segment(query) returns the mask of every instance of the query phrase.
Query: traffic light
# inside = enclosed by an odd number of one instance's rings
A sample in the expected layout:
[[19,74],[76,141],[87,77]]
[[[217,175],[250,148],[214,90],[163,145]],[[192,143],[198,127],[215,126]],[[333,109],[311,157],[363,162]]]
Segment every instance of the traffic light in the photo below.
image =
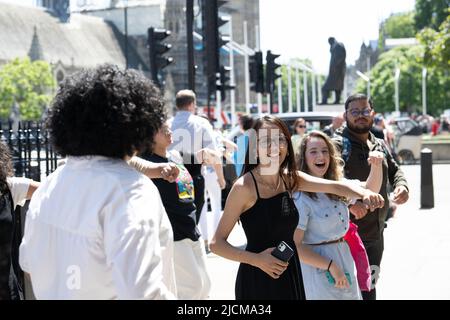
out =
[[217,90],[221,90],[221,99],[223,102],[226,98],[226,91],[231,90],[235,88],[235,86],[230,84],[229,82],[231,78],[230,77],[231,67],[221,66],[217,83]]
[[266,60],[266,92],[272,95],[273,95],[274,87],[275,80],[281,77],[282,76],[278,74],[277,75],[276,70],[281,66],[275,62],[275,58],[276,60],[280,55],[273,54],[270,50],[267,51]]
[[173,45],[161,42],[171,34],[170,30],[160,29],[156,29],[152,27],[148,29],[148,42],[150,63],[150,67],[151,75],[152,79],[156,84],[161,85],[160,76],[160,71],[168,65],[173,62],[173,58],[164,56],[164,54],[170,50]]
[[226,44],[230,41],[230,36],[223,35],[219,32],[219,28],[223,25],[229,22],[229,17],[221,16],[219,14],[219,8],[228,1],[210,0],[203,0],[202,5],[202,21],[205,64],[205,74],[207,78],[208,90],[208,97],[216,87],[217,73],[220,73],[220,48]]
[[262,52],[260,51],[256,51],[254,55],[249,57],[250,59],[249,65],[250,79],[250,89],[258,93],[264,93],[264,76],[263,61]]

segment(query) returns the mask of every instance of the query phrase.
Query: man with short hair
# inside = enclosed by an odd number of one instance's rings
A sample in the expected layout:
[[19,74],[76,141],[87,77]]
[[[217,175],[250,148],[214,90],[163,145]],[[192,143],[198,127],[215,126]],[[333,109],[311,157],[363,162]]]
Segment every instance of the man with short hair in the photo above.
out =
[[[208,150],[219,151],[211,124],[205,119],[199,116],[195,115],[196,109],[196,94],[191,90],[181,90],[176,95],[176,106],[178,110],[171,124],[171,129],[173,132],[173,142],[171,149],[179,151],[183,158],[184,165],[192,177],[194,182],[195,202],[197,209],[196,214],[197,224],[198,224],[204,203],[204,196],[205,184],[204,179],[201,173],[201,167],[204,160],[202,156],[198,157],[199,153],[203,154],[202,150]],[[216,161],[213,165],[217,175],[219,184],[223,189],[225,182],[222,165]]]
[[376,300],[375,286],[378,278],[384,246],[383,232],[385,227],[385,222],[389,206],[389,198],[387,192],[388,182],[394,189],[394,196],[393,201],[398,204],[403,204],[408,200],[409,194],[406,178],[383,141],[377,138],[370,132],[375,114],[372,101],[363,94],[354,94],[349,97],[345,103],[345,118],[347,126],[336,132],[335,141],[345,163],[344,172],[346,178],[366,181],[370,171],[370,166],[366,160],[370,151],[379,151],[384,153],[385,157],[383,161],[383,179],[381,188],[379,193],[383,196],[385,203],[383,207],[369,213],[362,203],[358,201],[350,207],[352,222],[358,225],[358,232],[363,242],[367,252],[372,273],[372,291],[362,293],[364,300]]

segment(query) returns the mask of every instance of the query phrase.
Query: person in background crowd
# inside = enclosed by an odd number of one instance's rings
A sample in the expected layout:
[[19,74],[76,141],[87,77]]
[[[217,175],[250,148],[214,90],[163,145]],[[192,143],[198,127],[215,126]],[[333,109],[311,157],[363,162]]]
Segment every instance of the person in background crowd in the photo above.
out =
[[238,136],[236,141],[237,147],[237,151],[235,152],[233,157],[235,166],[236,174],[237,178],[241,175],[242,171],[245,161],[245,156],[248,145],[249,138],[247,134],[248,130],[252,128],[254,124],[254,119],[249,115],[242,115],[239,119],[240,130],[242,134]]
[[344,123],[345,122],[342,114],[339,114],[333,118],[332,123],[324,128],[323,131],[326,134],[330,137],[333,137],[334,133],[340,128],[341,128]]
[[22,276],[22,270],[20,269],[18,256],[22,232],[21,233],[20,217],[16,217],[15,208],[18,206],[23,206],[26,200],[31,199],[34,192],[38,187],[40,183],[30,179],[24,178],[13,177],[12,159],[8,147],[0,140],[0,300],[17,300],[24,299]]
[[383,233],[389,206],[389,200],[387,192],[388,182],[394,188],[393,201],[397,204],[404,204],[409,199],[409,191],[406,179],[402,171],[392,156],[384,141],[378,139],[370,132],[373,122],[375,112],[372,101],[363,94],[354,94],[347,98],[345,105],[345,118],[347,126],[336,133],[334,140],[344,162],[344,176],[348,179],[357,179],[361,181],[366,181],[371,169],[367,159],[370,151],[378,151],[384,153],[383,168],[383,179],[380,193],[385,201],[383,207],[369,214],[366,208],[358,201],[350,207],[351,219],[358,227],[358,232],[365,246],[371,267],[373,288],[370,292],[362,292],[363,300],[376,300],[376,287],[384,248],[384,240]]
[[[343,238],[349,229],[349,212],[347,207],[349,200],[332,194],[320,193],[303,192],[294,194],[294,200],[300,216],[298,226],[294,236],[300,259],[306,296],[307,300],[358,300],[362,299],[357,279],[355,264],[348,245]],[[342,162],[331,139],[325,133],[318,131],[312,131],[305,136],[300,147],[300,164],[299,169],[315,177],[338,181],[343,178]],[[371,166],[371,172],[366,182],[353,181],[375,192],[379,192],[382,180],[382,166],[383,154],[379,152],[369,153],[368,161]],[[320,268],[328,264],[327,270]]]
[[176,291],[173,261],[173,235],[171,226],[157,189],[151,180],[130,167],[127,162],[132,156],[149,148],[156,133],[165,121],[164,104],[159,89],[140,72],[130,69],[124,71],[115,66],[106,64],[93,69],[80,71],[67,78],[60,86],[49,111],[47,124],[55,151],[67,157],[67,162],[51,174],[35,193],[30,203],[26,221],[24,235],[20,249],[20,265],[30,276],[34,293],[37,299],[172,299],[176,297]]
[[178,298],[185,300],[199,300],[208,298],[211,285],[206,266],[206,256],[205,252],[196,223],[196,208],[194,202],[195,192],[192,178],[187,170],[182,163],[181,155],[175,150],[168,151],[169,146],[172,144],[172,133],[166,122],[159,130],[155,136],[151,152],[143,154],[142,158],[154,163],[173,163],[179,168],[179,174],[174,183],[171,183],[161,178],[152,179],[158,189],[168,216],[171,223],[174,235],[174,264]]
[[294,133],[291,138],[295,155],[298,156],[300,152],[299,149],[301,142],[301,141],[307,130],[306,122],[305,119],[301,118],[297,118],[294,123],[293,128],[294,129]]
[[377,138],[383,140],[385,140],[385,133],[384,120],[382,115],[381,114],[377,114],[374,118],[374,122],[372,127],[370,130],[371,133]]
[[[216,171],[223,170],[222,168],[215,168],[211,166],[202,166],[202,172],[205,182],[205,201],[199,223],[201,234],[204,240],[206,253],[210,253],[209,244],[211,240],[220,219],[222,211],[222,191],[226,186],[225,178],[222,180],[218,178]],[[224,143],[228,143],[231,147],[234,143],[224,138],[219,130],[215,129],[213,132],[213,137],[215,140],[216,145],[219,151],[219,157],[223,157],[226,149]],[[208,211],[208,198],[211,208],[211,212]],[[222,161],[221,161],[214,165],[217,166],[222,166]]]
[[[371,210],[383,205],[383,200],[380,195],[349,183],[319,179],[296,170],[295,158],[288,128],[281,120],[273,116],[269,115],[257,120],[254,126],[256,136],[251,136],[243,173],[233,186],[227,199],[224,212],[210,247],[213,252],[228,259],[240,262],[235,289],[237,299],[274,299],[297,300],[305,298],[300,265],[294,241],[294,232],[298,223],[299,215],[291,196],[294,191],[326,192],[348,197],[363,198],[365,203],[370,205]],[[227,240],[237,221],[241,222],[247,238],[247,245],[244,250],[230,244]],[[281,241],[285,241],[295,252],[288,263],[274,257],[271,253]]]
[[[199,223],[201,214],[205,201],[204,197],[205,187],[205,182],[201,172],[202,164],[203,160],[199,161],[198,157],[196,156],[198,152],[206,148],[217,152],[219,151],[214,138],[213,128],[209,122],[199,116],[195,115],[196,109],[196,96],[194,92],[190,90],[180,90],[176,96],[176,106],[178,110],[172,121],[171,127],[174,142],[170,148],[177,151],[182,155],[184,164],[194,181],[194,186],[196,195],[195,199],[195,203],[197,210],[196,214],[197,224]],[[220,162],[213,165],[220,183],[224,183],[223,169]]]
[[434,119],[436,120],[433,120],[431,128],[431,135],[434,136],[438,135],[440,128],[440,123],[439,119]]

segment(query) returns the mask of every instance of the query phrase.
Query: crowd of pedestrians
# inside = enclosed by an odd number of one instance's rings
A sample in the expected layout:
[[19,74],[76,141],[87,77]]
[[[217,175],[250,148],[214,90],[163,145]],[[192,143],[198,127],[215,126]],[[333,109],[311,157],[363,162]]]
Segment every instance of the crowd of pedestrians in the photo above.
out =
[[[206,269],[206,255],[210,250],[224,258],[240,262],[235,289],[236,299],[375,299],[375,285],[378,277],[384,245],[383,230],[389,204],[388,186],[392,186],[394,203],[401,204],[408,200],[408,187],[404,176],[383,139],[377,139],[370,130],[374,127],[375,109],[370,99],[358,93],[346,100],[344,116],[336,118],[326,130],[308,132],[304,118],[295,121],[293,137],[287,126],[275,116],[267,115],[257,119],[247,116],[240,118],[240,136],[234,141],[228,140],[205,119],[196,114],[196,96],[192,90],[180,90],[175,101],[177,112],[173,118],[167,120],[163,98],[158,88],[138,71],[120,69],[111,65],[103,65],[94,69],[81,71],[71,76],[60,85],[46,119],[54,147],[64,159],[59,167],[41,183],[14,177],[9,152],[4,144],[0,144],[0,299],[24,299],[22,271],[30,281],[37,299],[208,299],[211,286],[210,274],[215,271]],[[352,223],[357,225],[372,275],[372,286],[368,291],[358,284],[360,270],[345,239]],[[222,212],[221,190],[226,186],[223,168],[224,159],[233,162],[236,176]],[[227,240],[236,223],[241,223],[248,241],[245,248],[234,247]],[[13,208],[31,198],[22,238]],[[276,250],[292,250],[291,255],[285,259],[272,253]]]

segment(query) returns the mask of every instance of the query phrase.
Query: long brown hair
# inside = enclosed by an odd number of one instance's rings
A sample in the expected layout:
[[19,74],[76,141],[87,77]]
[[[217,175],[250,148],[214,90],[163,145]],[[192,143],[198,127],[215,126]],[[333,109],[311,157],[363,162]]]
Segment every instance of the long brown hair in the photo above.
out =
[[[330,156],[329,166],[323,178],[328,180],[332,180],[337,181],[341,180],[343,176],[343,161],[336,149],[334,144],[328,135],[320,131],[315,130],[306,134],[303,138],[300,145],[299,161],[299,165],[300,171],[310,174],[309,169],[306,162],[306,150],[308,142],[313,138],[319,138],[323,140],[326,144],[329,151],[329,158]],[[332,194],[327,194],[328,198],[335,200],[346,200],[345,198]],[[317,199],[316,193],[306,192],[312,199]]]
[[8,146],[6,145],[1,141],[0,142],[0,192],[3,194],[9,190],[9,188],[7,182],[7,177],[9,177],[13,176],[13,172],[11,155]]
[[[258,134],[260,128],[266,123],[275,125],[284,135],[286,137],[288,150],[287,154],[284,160],[280,165],[279,170],[279,175],[282,176],[284,172],[288,178],[287,187],[290,192],[296,191],[299,186],[299,182],[300,178],[298,172],[291,140],[291,136],[287,127],[279,118],[271,115],[267,115],[256,120],[252,129]],[[244,168],[241,175],[242,176],[257,167],[260,163],[256,151],[257,145],[256,141],[251,141],[256,139],[250,135],[247,147]]]

